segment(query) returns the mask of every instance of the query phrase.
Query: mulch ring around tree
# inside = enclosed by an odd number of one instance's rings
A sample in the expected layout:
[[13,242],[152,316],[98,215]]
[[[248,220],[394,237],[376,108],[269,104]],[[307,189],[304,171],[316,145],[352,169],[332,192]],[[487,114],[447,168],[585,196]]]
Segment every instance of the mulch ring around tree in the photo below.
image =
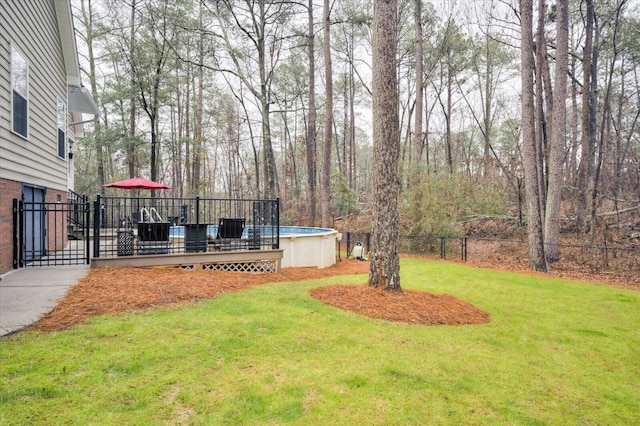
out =
[[433,294],[428,292],[404,289],[397,292],[390,292],[383,289],[370,287],[366,284],[360,285],[332,285],[315,288],[311,290],[311,296],[329,305],[374,318],[409,324],[424,325],[449,325],[482,324],[490,321],[490,315],[471,304],[467,303],[447,294]]
[[[308,268],[286,268],[279,274],[257,274],[230,272],[198,271],[185,271],[177,269],[159,268],[91,268],[88,275],[69,291],[53,310],[31,326],[30,330],[49,331],[64,330],[91,317],[128,311],[192,303],[202,299],[212,299],[221,294],[239,291],[258,285],[274,282],[297,281],[341,275],[368,274],[369,263],[348,259],[326,269]],[[331,285],[312,289],[312,296],[330,305],[371,317],[410,324],[476,324],[489,322],[489,315],[473,306],[448,295],[437,295],[413,290],[391,293],[369,287],[365,284],[345,286]]]

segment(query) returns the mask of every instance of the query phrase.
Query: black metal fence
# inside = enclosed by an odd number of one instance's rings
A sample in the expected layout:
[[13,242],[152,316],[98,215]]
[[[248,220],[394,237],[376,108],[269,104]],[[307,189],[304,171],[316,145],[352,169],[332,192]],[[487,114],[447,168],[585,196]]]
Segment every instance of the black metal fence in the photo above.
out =
[[13,267],[43,266],[89,264],[89,237],[90,205],[86,197],[70,192],[66,201],[53,202],[13,200]]
[[[467,261],[477,264],[495,265],[501,263],[524,268],[528,268],[528,241],[485,238],[468,236],[462,237],[448,237],[429,235],[402,235],[399,239],[399,253],[417,255],[434,258]],[[637,277],[640,272],[640,248],[600,245],[559,244],[560,254],[560,261],[558,266],[565,270],[575,269],[584,272],[614,271],[628,277]],[[370,250],[370,233],[354,233],[346,232],[347,256],[352,258],[357,242],[361,242],[366,256]],[[345,244],[344,238],[339,244]]]
[[[416,236],[400,236],[400,253],[418,254],[437,258],[479,262],[486,261],[498,262],[509,259],[510,262],[521,262],[524,266],[528,265],[528,240],[512,240],[472,237],[445,237],[425,235]],[[559,244],[560,254],[560,261],[588,271],[614,270],[633,275],[640,273],[640,248],[613,246],[596,246],[573,244]]]
[[[428,255],[436,256],[442,259],[453,256],[461,256],[462,260],[466,260],[466,239],[425,235],[405,236],[400,236],[399,243],[399,249],[401,253]],[[347,257],[353,257],[354,250],[360,250],[356,247],[361,245],[364,255],[367,256],[371,249],[371,233],[367,232],[346,232],[346,245]]]
[[466,249],[464,245],[466,242],[464,238],[456,238],[427,235],[412,235],[410,236],[401,236],[399,243],[399,249],[401,253],[418,254],[437,257],[444,259],[455,256],[466,261]]
[[[584,272],[594,271],[618,271],[631,276],[640,273],[640,248],[616,246],[569,244],[559,244],[560,258],[560,263],[578,268]],[[503,258],[518,259],[528,264],[528,252],[529,246],[527,241],[468,237],[464,239],[468,258],[477,261],[493,258],[499,260]]]
[[94,204],[93,242],[94,246],[93,257],[129,256],[133,255],[181,253],[233,250],[279,249],[279,200],[255,200],[187,198],[98,197]]

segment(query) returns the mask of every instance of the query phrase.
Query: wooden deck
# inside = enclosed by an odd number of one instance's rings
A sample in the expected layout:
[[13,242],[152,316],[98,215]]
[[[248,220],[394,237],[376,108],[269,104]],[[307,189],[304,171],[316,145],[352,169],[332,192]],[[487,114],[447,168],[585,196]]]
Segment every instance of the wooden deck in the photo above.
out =
[[91,258],[91,267],[170,267],[191,270],[215,270],[239,272],[268,272],[277,273],[281,272],[281,264],[283,256],[283,249],[271,249],[267,250],[254,250],[220,251],[190,253],[137,255],[129,256]]

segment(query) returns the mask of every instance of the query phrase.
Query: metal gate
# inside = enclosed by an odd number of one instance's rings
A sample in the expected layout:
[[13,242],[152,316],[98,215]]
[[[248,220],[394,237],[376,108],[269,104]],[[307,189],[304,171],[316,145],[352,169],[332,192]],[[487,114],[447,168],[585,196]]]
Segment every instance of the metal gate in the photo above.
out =
[[70,192],[66,202],[45,202],[37,197],[27,197],[23,200],[13,199],[13,266],[15,270],[20,267],[89,264],[89,246],[90,214],[89,203],[86,197]]

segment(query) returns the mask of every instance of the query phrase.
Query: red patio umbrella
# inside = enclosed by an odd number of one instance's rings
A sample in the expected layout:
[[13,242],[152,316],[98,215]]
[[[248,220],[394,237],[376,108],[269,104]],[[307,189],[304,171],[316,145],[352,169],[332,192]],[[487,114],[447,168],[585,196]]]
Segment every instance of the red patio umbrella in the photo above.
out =
[[128,189],[146,189],[150,190],[157,189],[169,189],[171,188],[167,185],[149,180],[144,178],[138,177],[132,178],[107,184],[103,185],[105,187],[117,188]]

